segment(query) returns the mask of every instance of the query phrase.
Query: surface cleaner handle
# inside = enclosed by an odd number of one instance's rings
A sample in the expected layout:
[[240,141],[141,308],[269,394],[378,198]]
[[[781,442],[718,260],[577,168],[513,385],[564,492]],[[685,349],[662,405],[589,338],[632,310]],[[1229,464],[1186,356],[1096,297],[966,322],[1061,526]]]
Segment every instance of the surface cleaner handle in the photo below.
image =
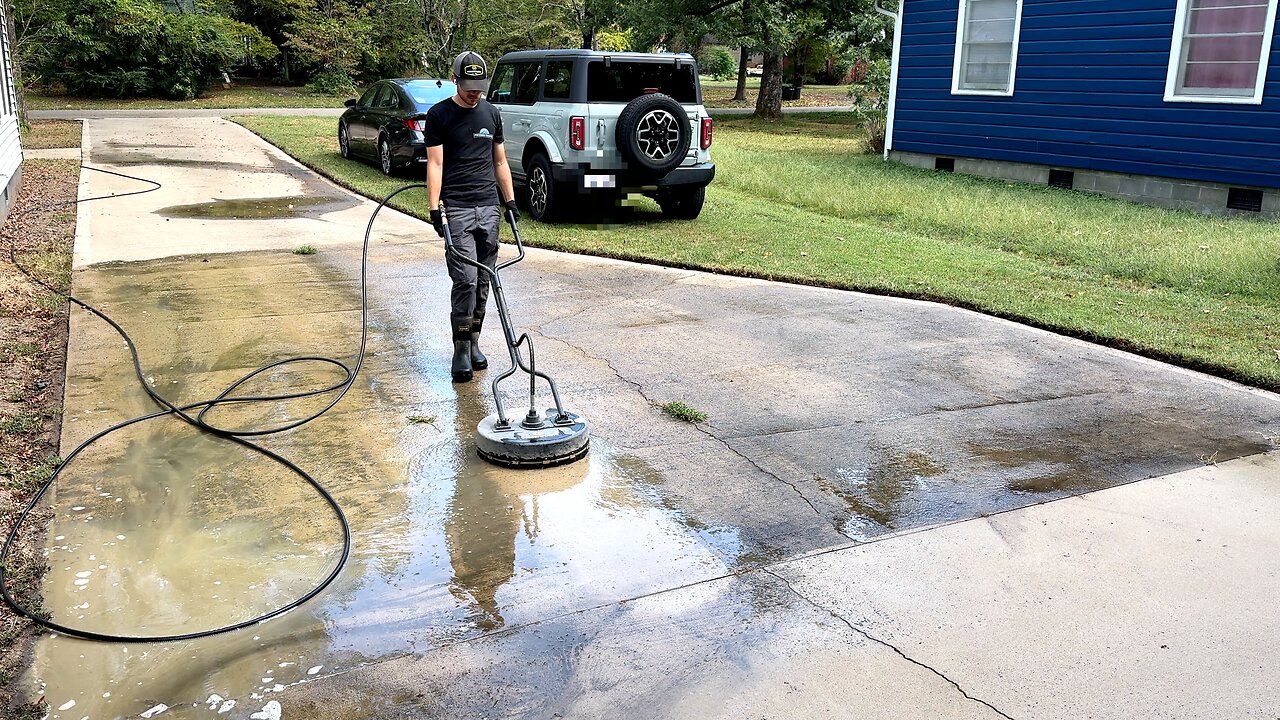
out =
[[504,211],[505,217],[511,227],[514,239],[518,249],[518,256],[512,259],[497,265],[499,270],[515,264],[525,258],[525,250],[519,232],[515,213],[509,209]]

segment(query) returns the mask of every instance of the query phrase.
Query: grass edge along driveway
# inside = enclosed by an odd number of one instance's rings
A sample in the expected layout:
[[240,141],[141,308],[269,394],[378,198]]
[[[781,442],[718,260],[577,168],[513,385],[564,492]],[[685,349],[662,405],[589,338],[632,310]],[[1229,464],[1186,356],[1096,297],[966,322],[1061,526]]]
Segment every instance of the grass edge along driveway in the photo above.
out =
[[[530,246],[773,280],[938,301],[1104,344],[1271,390],[1280,390],[1280,230],[1273,224],[1171,211],[1080,193],[913,169],[868,156],[847,114],[832,113],[769,124],[749,118],[719,119],[713,153],[719,170],[698,221],[665,222],[650,201],[641,198],[620,218],[596,219],[593,224],[552,226],[525,221],[522,233]],[[377,201],[413,178],[385,178],[371,166],[339,158],[334,118],[242,117],[232,119],[339,184]],[[391,204],[417,217],[427,217],[425,194],[409,192]]]

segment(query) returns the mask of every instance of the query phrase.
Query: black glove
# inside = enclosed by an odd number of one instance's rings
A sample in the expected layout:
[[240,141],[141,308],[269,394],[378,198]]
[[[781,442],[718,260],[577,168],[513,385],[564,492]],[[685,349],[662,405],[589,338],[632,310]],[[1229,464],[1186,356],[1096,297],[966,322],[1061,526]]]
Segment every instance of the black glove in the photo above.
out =
[[509,217],[512,222],[518,221],[520,219],[520,215],[517,203],[515,199],[506,201],[503,205]]
[[444,236],[444,224],[443,215],[440,209],[433,209],[429,211],[430,215],[430,222],[442,239]]

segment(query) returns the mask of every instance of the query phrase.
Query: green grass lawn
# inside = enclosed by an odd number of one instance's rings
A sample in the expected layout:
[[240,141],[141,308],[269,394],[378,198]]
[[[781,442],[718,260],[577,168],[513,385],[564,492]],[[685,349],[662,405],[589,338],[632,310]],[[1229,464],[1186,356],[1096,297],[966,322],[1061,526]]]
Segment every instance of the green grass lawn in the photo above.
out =
[[28,110],[89,109],[151,109],[248,108],[271,107],[297,108],[342,107],[345,98],[304,92],[303,88],[248,85],[235,85],[228,89],[217,87],[208,91],[205,96],[186,101],[151,98],[125,99],[90,99],[59,95],[47,95],[29,91],[25,97]]
[[[719,168],[700,219],[686,222],[665,222],[651,202],[641,199],[623,217],[582,225],[523,224],[530,245],[779,280],[942,301],[1164,359],[1272,389],[1280,389],[1280,229],[1274,224],[1169,211],[1075,192],[912,169],[863,153],[864,145],[847,114],[831,113],[792,118],[776,125],[749,118],[718,118],[714,156]],[[378,199],[409,180],[385,178],[367,165],[342,160],[336,153],[335,122],[330,118],[251,117],[236,120],[343,185]],[[426,217],[425,194],[408,192],[401,209]]]
[[26,149],[80,148],[81,143],[81,125],[79,121],[63,120],[38,120],[30,122],[28,126],[20,127],[22,147]]

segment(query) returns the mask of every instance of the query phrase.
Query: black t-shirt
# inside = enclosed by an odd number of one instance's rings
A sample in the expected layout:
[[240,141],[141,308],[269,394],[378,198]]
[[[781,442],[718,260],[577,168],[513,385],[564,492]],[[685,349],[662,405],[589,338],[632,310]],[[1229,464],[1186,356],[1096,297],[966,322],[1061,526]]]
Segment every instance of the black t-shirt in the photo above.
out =
[[441,198],[447,206],[468,208],[499,205],[493,161],[494,145],[504,142],[500,111],[482,98],[474,109],[462,107],[451,97],[434,105],[427,113],[425,133],[426,147],[443,145],[443,169]]

